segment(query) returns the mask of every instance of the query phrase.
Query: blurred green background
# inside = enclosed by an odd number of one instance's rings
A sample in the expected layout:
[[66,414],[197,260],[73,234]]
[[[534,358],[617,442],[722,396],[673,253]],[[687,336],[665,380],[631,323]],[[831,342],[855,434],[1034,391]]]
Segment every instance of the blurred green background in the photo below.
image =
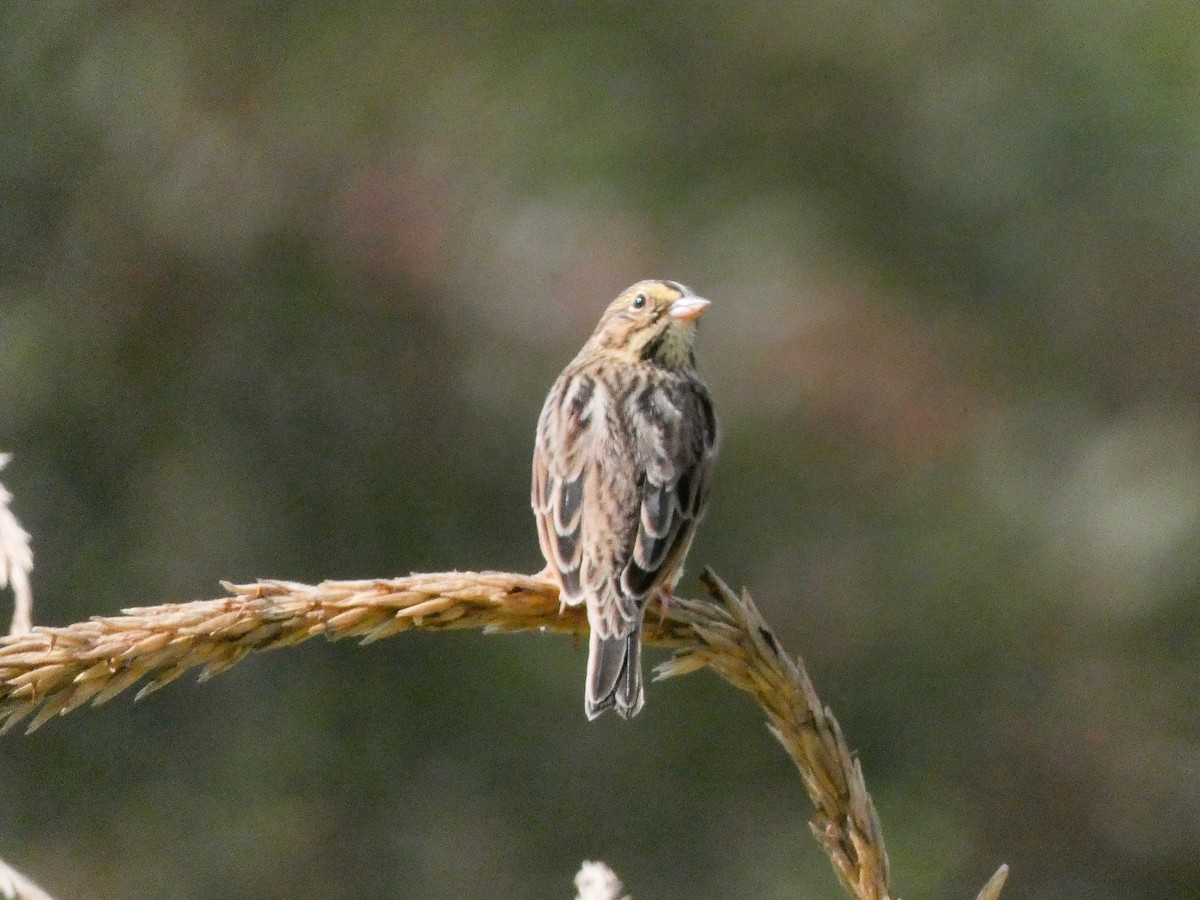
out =
[[[613,295],[642,276],[678,278],[713,300],[699,354],[725,428],[713,497],[681,594],[703,563],[750,590],[840,717],[877,800],[902,897],[968,898],[1002,860],[1013,866],[1009,898],[1193,898],[1200,879],[1200,304],[1200,13],[1194,4],[890,2],[335,3],[9,0],[0,13],[0,448],[17,454],[3,478],[34,541],[36,620],[56,625],[134,605],[221,595],[218,579],[375,577],[459,567],[533,571],[541,566],[527,492],[533,429],[545,392]],[[567,897],[582,858],[608,861],[638,899],[840,897],[832,872],[807,833],[808,798],[750,701],[706,674],[651,687],[638,720],[585,722],[581,703],[585,653],[562,638],[407,635],[366,648],[321,642],[255,658],[199,688],[185,680],[135,706],[127,697],[0,742],[0,855],[62,898]]]

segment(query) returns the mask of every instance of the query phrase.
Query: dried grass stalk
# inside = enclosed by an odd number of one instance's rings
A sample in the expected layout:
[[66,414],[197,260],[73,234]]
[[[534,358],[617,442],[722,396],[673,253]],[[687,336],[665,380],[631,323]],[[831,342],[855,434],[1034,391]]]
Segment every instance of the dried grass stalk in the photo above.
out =
[[690,671],[700,661],[735,686],[753,695],[767,715],[769,728],[797,766],[816,810],[809,824],[816,839],[830,858],[836,873],[852,896],[866,900],[886,900],[891,897],[889,863],[878,816],[863,779],[861,767],[851,752],[831,711],[822,705],[802,664],[785,653],[748,594],[737,595],[709,569],[700,576],[705,587],[730,615],[730,621],[706,623],[701,640],[677,652],[675,657],[659,667],[658,678],[673,676],[679,670]]
[[1007,879],[1009,870],[1007,865],[1001,865],[981,890],[977,896],[977,900],[999,900],[1001,891]]
[[[26,733],[88,702],[98,705],[142,680],[139,698],[199,666],[201,681],[225,670],[252,652],[292,645],[318,635],[334,640],[353,636],[366,643],[408,630],[480,628],[490,632],[538,629],[549,632],[583,634],[589,628],[582,608],[560,610],[556,584],[542,577],[493,572],[451,572],[366,581],[327,581],[315,586],[282,581],[224,585],[231,595],[224,599],[126,609],[121,616],[99,617],[61,628],[35,627],[29,633],[0,639],[0,733],[31,716]],[[747,594],[737,595],[709,570],[700,578],[717,603],[674,598],[665,614],[656,605],[647,611],[644,641],[676,648],[675,656],[658,668],[657,678],[677,676],[707,667],[757,700],[767,715],[769,727],[794,761],[816,809],[810,826],[846,889],[859,900],[891,900],[888,858],[879,821],[860,768],[830,710],[822,705],[800,661],[787,655]],[[1003,866],[979,895],[979,900],[997,900],[1006,872]]]

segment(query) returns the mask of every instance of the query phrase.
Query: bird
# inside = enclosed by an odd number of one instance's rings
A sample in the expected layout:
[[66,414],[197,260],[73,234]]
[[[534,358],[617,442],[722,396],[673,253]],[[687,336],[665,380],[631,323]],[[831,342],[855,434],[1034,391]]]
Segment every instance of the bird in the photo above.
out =
[[540,548],[547,564],[543,574],[557,582],[563,607],[585,604],[590,630],[584,709],[589,721],[610,708],[627,720],[642,710],[641,632],[646,605],[655,595],[665,603],[673,594],[705,505],[718,442],[718,426],[709,392],[696,370],[696,321],[712,304],[683,285],[669,280],[644,280],[622,291],[602,314],[595,330],[551,387],[538,420],[532,466],[531,501],[537,523]]

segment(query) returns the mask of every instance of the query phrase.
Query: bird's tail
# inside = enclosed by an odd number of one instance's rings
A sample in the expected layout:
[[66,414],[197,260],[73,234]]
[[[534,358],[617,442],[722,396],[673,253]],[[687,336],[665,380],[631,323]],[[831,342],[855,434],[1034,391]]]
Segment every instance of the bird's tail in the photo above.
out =
[[585,710],[589,719],[594,719],[607,709],[612,708],[623,718],[629,718],[637,714],[644,704],[641,665],[641,626],[639,621],[627,635],[619,637],[599,637],[595,628],[591,631],[585,700]]

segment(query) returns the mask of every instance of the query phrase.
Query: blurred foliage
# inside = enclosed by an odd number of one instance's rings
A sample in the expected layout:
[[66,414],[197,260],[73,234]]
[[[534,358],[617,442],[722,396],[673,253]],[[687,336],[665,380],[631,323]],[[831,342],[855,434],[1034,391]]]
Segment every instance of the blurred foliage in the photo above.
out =
[[[1200,44],[1197,8],[1180,2],[995,4],[810,2],[538,4],[9,2],[0,16],[0,446],[17,454],[5,477],[35,543],[37,614],[57,624],[131,605],[215,595],[218,579],[362,577],[457,567],[532,570],[541,566],[526,495],[533,425],[546,389],[612,295],[641,276],[680,278],[713,300],[700,358],[726,428],[713,502],[692,557],[747,585],[839,714],[878,800],[903,897],[970,897],[999,861],[1011,863],[1013,897],[1190,897],[1200,879],[1200,606],[1200,306]],[[314,645],[249,661],[211,683],[75,714],[31,737],[0,741],[3,856],[61,897],[561,897],[582,858],[607,860],[639,898],[836,896],[838,887],[808,835],[802,785],[745,700],[703,676],[651,688],[646,712],[633,723],[583,720],[583,654],[559,639],[465,635],[359,647]]]

